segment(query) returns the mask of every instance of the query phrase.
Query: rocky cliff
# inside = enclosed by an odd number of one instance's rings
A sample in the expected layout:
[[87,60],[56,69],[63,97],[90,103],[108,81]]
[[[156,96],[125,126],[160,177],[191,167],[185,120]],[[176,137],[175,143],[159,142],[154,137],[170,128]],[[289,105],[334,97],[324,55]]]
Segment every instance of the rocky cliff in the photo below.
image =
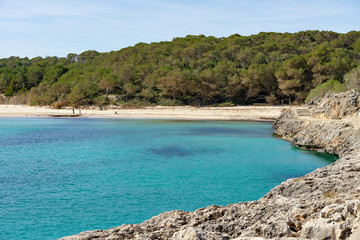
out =
[[308,108],[311,112],[313,117],[323,119],[338,119],[355,117],[359,117],[359,110],[360,104],[359,106],[360,97],[358,92],[351,90],[344,92],[330,95],[328,94],[321,98],[317,98],[313,100],[308,104]]
[[275,133],[301,147],[322,150],[339,156],[339,160],[328,166],[316,170],[302,177],[288,180],[277,186],[262,198],[256,201],[238,203],[220,207],[214,205],[191,212],[177,211],[165,212],[142,223],[133,225],[124,225],[111,229],[84,232],[73,236],[62,238],[62,240],[99,239],[167,239],[178,240],[223,239],[322,239],[326,240],[335,239],[360,239],[360,133],[358,121],[359,94],[351,91],[345,93],[327,96],[323,99],[314,100],[308,107],[313,116],[302,117],[297,115],[296,111],[290,109],[285,111],[273,126]]

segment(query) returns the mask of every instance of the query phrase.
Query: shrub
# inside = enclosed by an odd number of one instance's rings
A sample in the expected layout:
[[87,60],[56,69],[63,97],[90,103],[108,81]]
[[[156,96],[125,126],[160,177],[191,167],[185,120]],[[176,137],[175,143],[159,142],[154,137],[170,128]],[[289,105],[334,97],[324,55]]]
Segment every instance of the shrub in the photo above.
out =
[[60,109],[68,105],[69,104],[65,101],[57,101],[53,103],[53,108],[58,109]]
[[358,66],[358,67],[351,70],[351,71],[344,75],[344,79],[347,89],[353,89],[359,91],[360,89],[360,66]]
[[277,98],[274,94],[269,95],[271,96],[266,96],[265,98],[266,102],[272,105],[279,104],[279,102]]
[[129,101],[122,103],[121,106],[123,108],[139,108],[147,106],[149,106],[154,105],[150,102],[145,100],[139,99],[135,98],[137,99],[133,99]]
[[161,99],[159,103],[159,105],[164,106],[180,106],[184,104],[180,101],[175,99],[176,100],[170,99]]
[[316,97],[322,97],[326,94],[331,93],[341,92],[346,90],[346,86],[338,81],[334,80],[330,80],[328,81],[323,83],[315,88],[311,90],[307,97],[305,101],[307,103],[309,102]]
[[101,106],[105,106],[109,104],[110,102],[110,100],[108,96],[99,96],[95,98],[95,104]]
[[226,102],[220,103],[216,106],[221,107],[232,107],[236,105],[232,102],[228,101]]

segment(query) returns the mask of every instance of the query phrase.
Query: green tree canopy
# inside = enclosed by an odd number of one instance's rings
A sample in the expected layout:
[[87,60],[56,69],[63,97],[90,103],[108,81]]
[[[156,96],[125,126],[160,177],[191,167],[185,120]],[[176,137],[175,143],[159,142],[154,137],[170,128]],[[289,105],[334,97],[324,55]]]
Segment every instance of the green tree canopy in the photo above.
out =
[[233,35],[221,38],[201,35],[197,36],[191,35],[169,41],[148,44],[142,43],[116,51],[101,53],[91,50],[79,54],[69,53],[65,58],[51,57],[37,57],[32,59],[15,57],[0,59],[0,93],[9,96],[26,93],[30,94],[32,104],[76,105],[89,104],[122,104],[129,101],[133,103],[210,105],[227,104],[248,104],[262,102],[302,103],[311,90],[328,82],[341,84],[357,88],[356,70],[360,63],[360,32],[352,31],[346,34],[341,34],[329,31],[302,31],[297,33],[284,33],[264,32],[249,36]]

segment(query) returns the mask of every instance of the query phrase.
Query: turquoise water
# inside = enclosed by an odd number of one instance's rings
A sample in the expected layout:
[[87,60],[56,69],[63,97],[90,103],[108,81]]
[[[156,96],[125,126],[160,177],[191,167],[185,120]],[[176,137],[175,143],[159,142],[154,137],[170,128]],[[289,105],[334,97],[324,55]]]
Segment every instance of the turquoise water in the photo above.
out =
[[296,148],[286,141],[272,137],[271,123],[206,121],[85,119],[0,119],[0,220],[0,239],[53,239],[87,230],[111,228],[126,223],[138,223],[164,211],[178,209],[190,211],[213,204],[222,205],[238,202],[258,199],[279,183],[289,178],[300,176],[334,161],[335,157],[326,154],[307,151]]

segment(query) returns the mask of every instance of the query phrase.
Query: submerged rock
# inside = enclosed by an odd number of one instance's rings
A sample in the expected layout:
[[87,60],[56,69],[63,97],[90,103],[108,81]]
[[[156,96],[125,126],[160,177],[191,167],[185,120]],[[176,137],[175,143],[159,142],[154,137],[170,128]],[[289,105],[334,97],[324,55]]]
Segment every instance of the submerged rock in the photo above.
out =
[[[194,240],[211,239],[215,240],[273,239],[360,239],[360,131],[358,126],[348,119],[356,117],[359,110],[359,94],[353,91],[329,96],[322,99],[314,100],[309,108],[313,117],[299,117],[294,110],[286,110],[276,121],[273,126],[275,133],[300,147],[312,149],[318,149],[340,156],[339,160],[330,165],[316,170],[302,177],[285,181],[273,189],[262,198],[256,201],[236,203],[225,206],[211,206],[199,209],[193,212],[175,211],[165,212],[142,223],[123,225],[112,229],[83,232],[77,235],[61,238],[65,240],[106,239],[162,239],[181,240],[185,239]],[[324,117],[328,120],[318,120]]]

